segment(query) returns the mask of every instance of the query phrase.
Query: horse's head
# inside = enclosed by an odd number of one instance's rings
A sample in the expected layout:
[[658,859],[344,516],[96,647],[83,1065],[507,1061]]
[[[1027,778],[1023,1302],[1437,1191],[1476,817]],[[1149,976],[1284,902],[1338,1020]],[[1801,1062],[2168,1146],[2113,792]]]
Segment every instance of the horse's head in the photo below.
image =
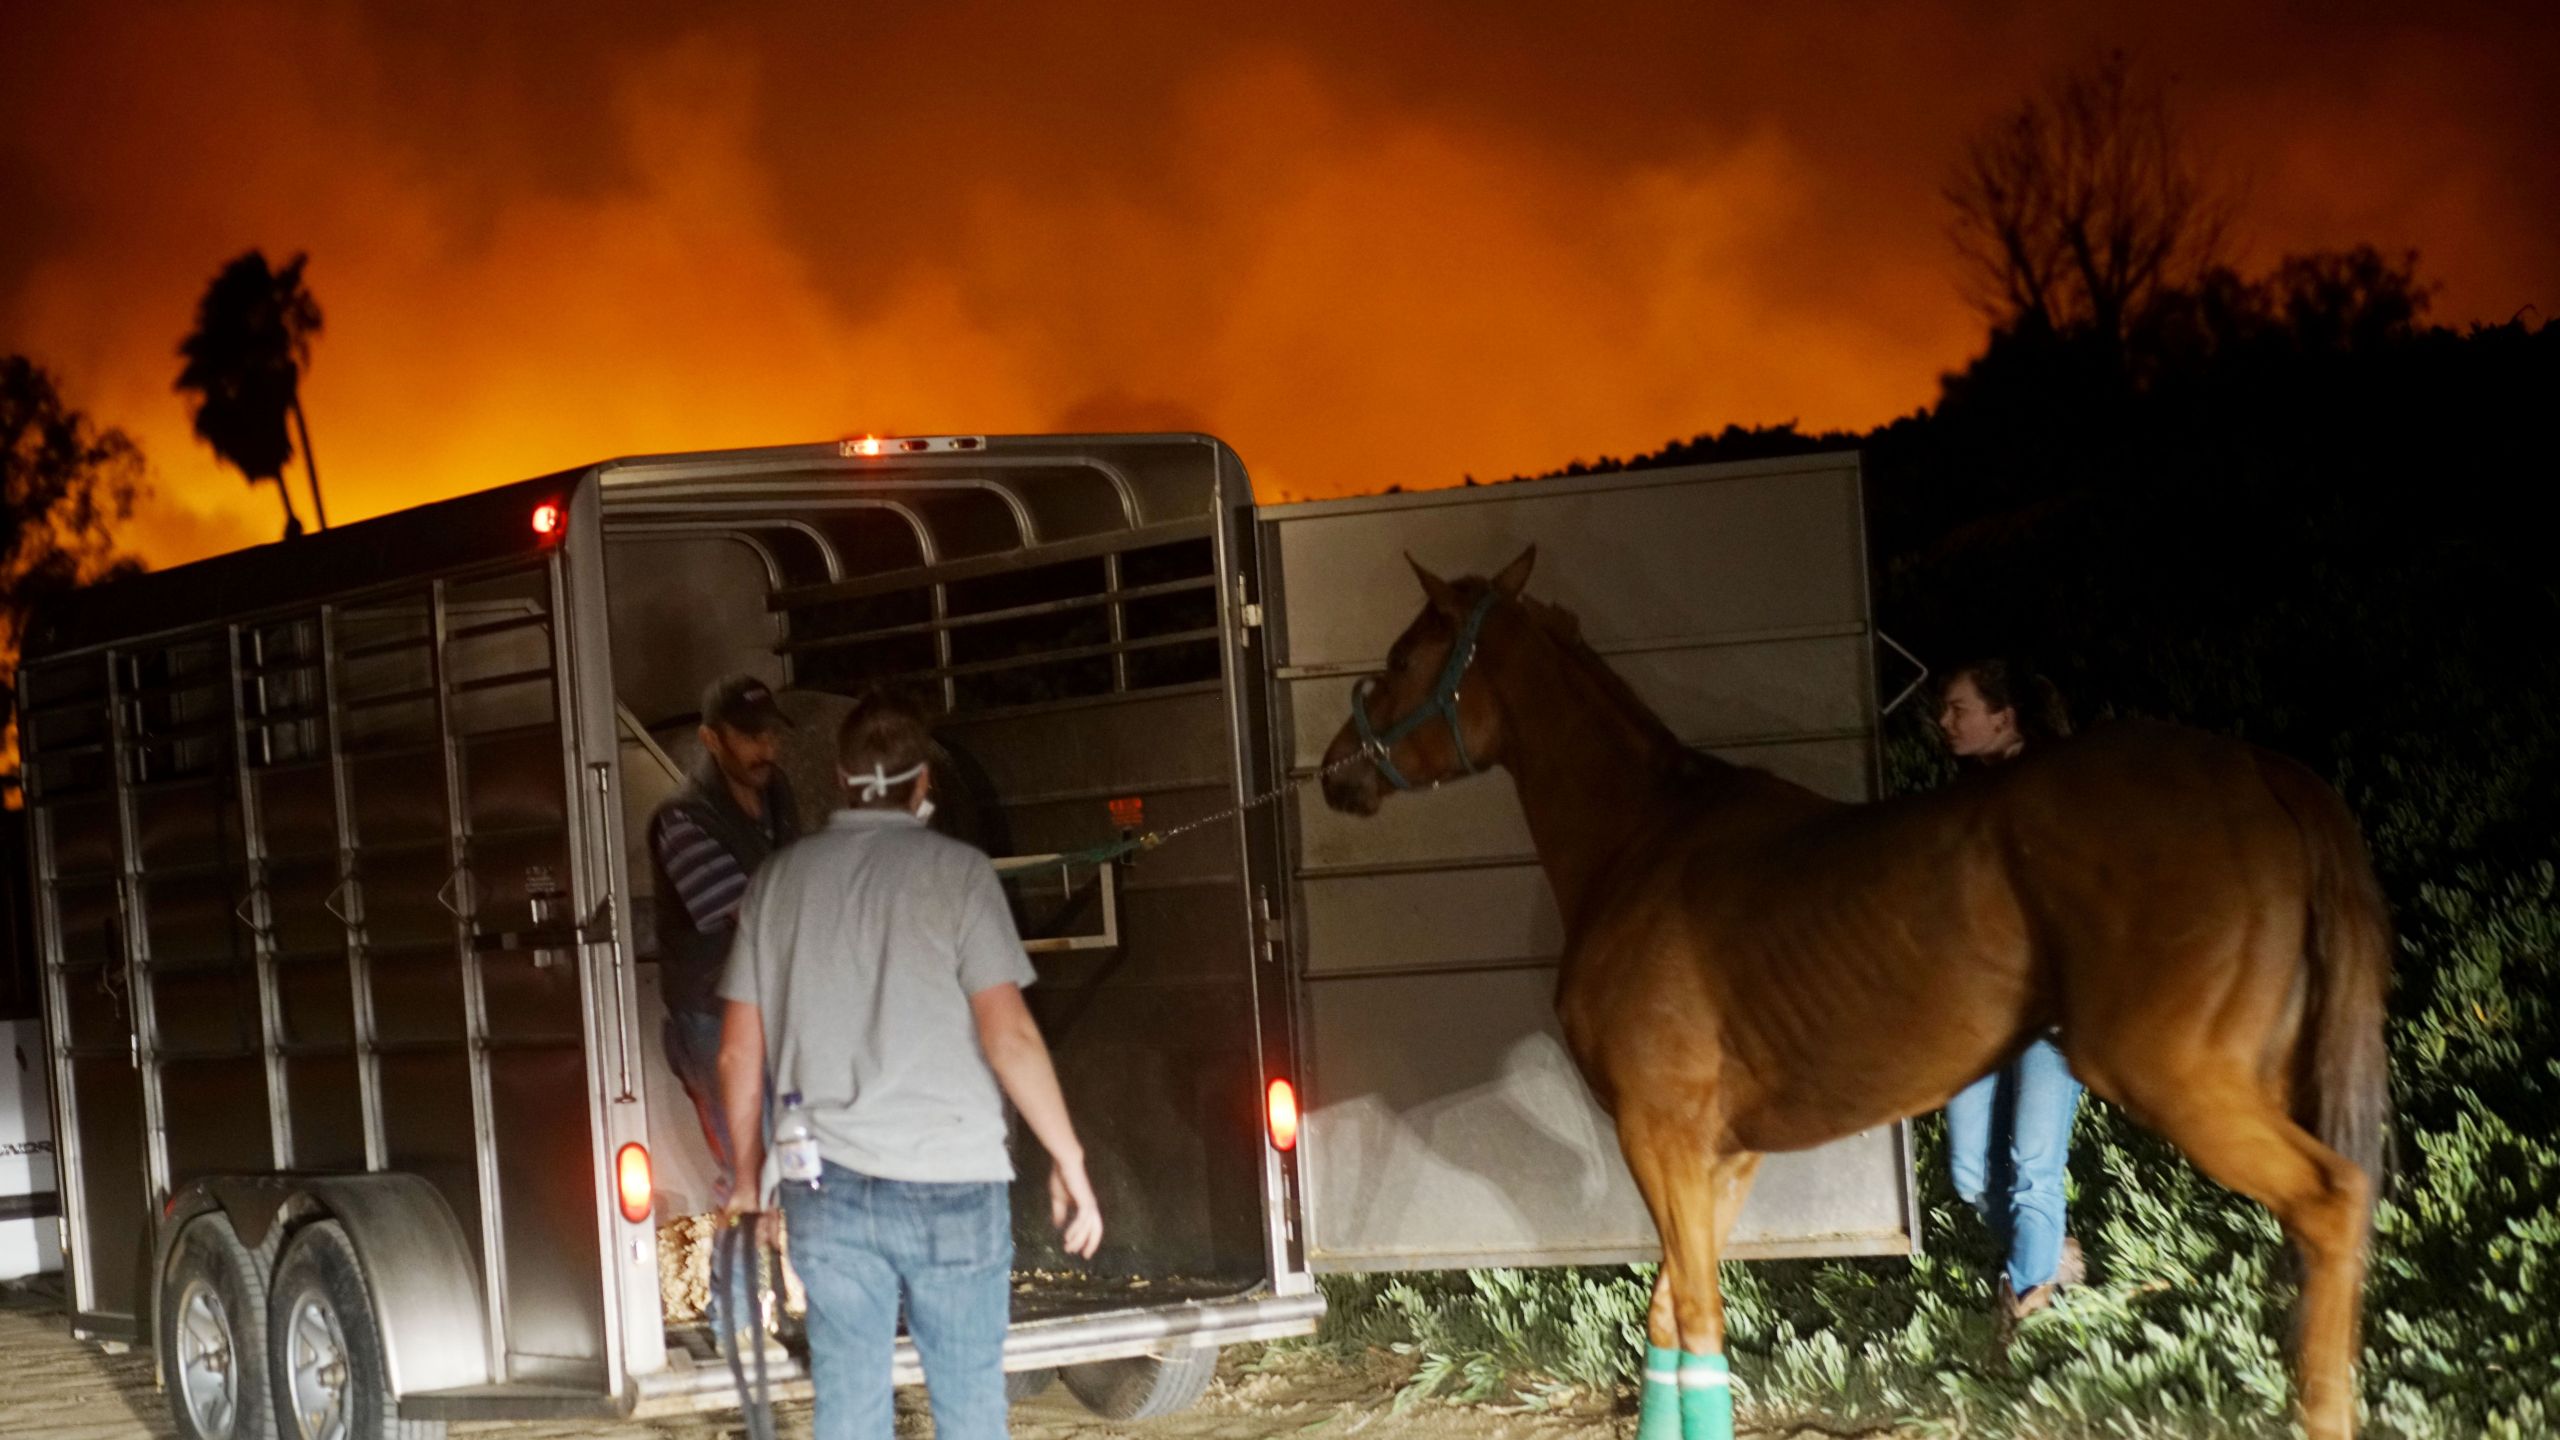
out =
[[1386,671],[1363,679],[1353,692],[1352,713],[1325,753],[1323,789],[1327,803],[1337,810],[1366,816],[1380,809],[1386,790],[1425,788],[1487,768],[1502,760],[1500,727],[1491,695],[1483,687],[1469,684],[1486,624],[1497,606],[1520,595],[1535,561],[1533,545],[1490,580],[1445,581],[1409,558],[1427,601],[1389,650]]

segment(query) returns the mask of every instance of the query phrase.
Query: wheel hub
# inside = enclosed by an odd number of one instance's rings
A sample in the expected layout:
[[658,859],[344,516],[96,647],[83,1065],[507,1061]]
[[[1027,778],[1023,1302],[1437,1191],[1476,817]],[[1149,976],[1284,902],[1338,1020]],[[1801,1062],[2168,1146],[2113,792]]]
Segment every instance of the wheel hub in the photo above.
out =
[[238,1383],[234,1361],[235,1347],[230,1315],[218,1290],[201,1279],[193,1279],[182,1292],[178,1302],[177,1341],[178,1378],[185,1410],[194,1429],[207,1440],[230,1440],[238,1417]]
[[349,1429],[347,1394],[349,1386],[348,1348],[333,1308],[316,1297],[304,1297],[293,1306],[288,1337],[291,1411],[300,1440],[347,1440]]

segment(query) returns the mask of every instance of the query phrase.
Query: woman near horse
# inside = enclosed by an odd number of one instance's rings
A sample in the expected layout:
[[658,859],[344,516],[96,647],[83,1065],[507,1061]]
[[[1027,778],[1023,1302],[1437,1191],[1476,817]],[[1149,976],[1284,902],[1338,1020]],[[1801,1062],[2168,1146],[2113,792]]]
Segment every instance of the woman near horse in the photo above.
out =
[[[2081,1283],[2085,1268],[2076,1242],[2067,1236],[2065,1191],[2070,1134],[2083,1090],[2050,1033],[2036,1037],[2015,1060],[1961,1090],[1945,1107],[1950,1169],[1956,1191],[2005,1241],[2007,1251],[1999,1298],[2001,1318],[2011,1322],[2051,1304],[2062,1287]],[[1950,751],[1969,768],[1999,765],[2023,755],[2030,741],[2040,745],[2069,734],[2069,722],[2058,695],[2044,678],[2007,658],[1989,657],[1951,670],[1942,685],[1938,725]]]
[[1648,1440],[1724,1440],[1733,1433],[1718,1259],[1764,1152],[1799,1150],[1935,1108],[2057,1026],[2072,1070],[2094,1091],[2180,1146],[2206,1174],[2270,1207],[2304,1258],[2296,1377],[2311,1440],[2348,1440],[2355,1415],[2354,1359],[2371,1198],[2388,1105],[2382,1023],[2391,944],[2381,899],[2349,811],[2309,770],[2242,742],[2165,725],[2116,722],[1929,794],[1858,806],[1689,750],[1580,637],[1571,615],[1523,595],[1533,551],[1488,580],[1444,581],[1416,566],[1428,602],[1395,643],[1385,672],[1361,682],[1324,763],[1328,804],[1372,815],[1389,795],[1500,767],[1510,773],[1565,926],[1556,1002],[1566,1044],[1617,1136],[1663,1241],[1638,1434]]

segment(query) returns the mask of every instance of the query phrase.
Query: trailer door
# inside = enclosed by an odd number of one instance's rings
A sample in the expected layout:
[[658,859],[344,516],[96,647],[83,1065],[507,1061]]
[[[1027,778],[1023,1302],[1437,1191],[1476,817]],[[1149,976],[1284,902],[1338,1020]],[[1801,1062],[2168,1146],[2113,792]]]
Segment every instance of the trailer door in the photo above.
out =
[[[1494,773],[1432,792],[1398,795],[1371,820],[1333,813],[1310,786],[1297,787],[1287,831],[1301,1076],[1305,1244],[1315,1269],[1356,1270],[1611,1262],[1655,1258],[1659,1244],[1604,1117],[1563,1049],[1552,1007],[1562,930],[1507,773]],[[1373,671],[1422,602],[1404,555],[1448,576],[1492,574],[1532,541],[1540,547],[1531,592],[1576,612],[1586,637],[1688,743],[1850,801],[1873,798],[1878,780],[1877,707],[1857,457],[1827,455],[1275,507],[1262,511],[1262,567],[1279,745],[1294,774],[1310,773],[1349,712],[1352,682]],[[1734,1236],[1734,1256],[1909,1253],[1917,1244],[1906,1128],[1895,1125],[1766,1163]]]

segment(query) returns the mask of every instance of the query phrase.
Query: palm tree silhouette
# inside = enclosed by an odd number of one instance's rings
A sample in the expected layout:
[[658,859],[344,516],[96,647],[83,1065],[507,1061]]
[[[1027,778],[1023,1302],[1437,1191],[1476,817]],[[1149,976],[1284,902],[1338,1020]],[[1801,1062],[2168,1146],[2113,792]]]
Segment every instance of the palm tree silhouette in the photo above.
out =
[[274,484],[285,511],[287,539],[303,532],[282,473],[295,452],[284,427],[289,414],[304,457],[318,526],[328,527],[299,392],[299,380],[310,359],[310,338],[322,329],[321,309],[301,280],[307,256],[300,254],[273,270],[262,252],[254,249],[229,262],[211,282],[199,303],[195,327],[178,348],[186,363],[173,388],[192,397],[194,432],[250,482]]

